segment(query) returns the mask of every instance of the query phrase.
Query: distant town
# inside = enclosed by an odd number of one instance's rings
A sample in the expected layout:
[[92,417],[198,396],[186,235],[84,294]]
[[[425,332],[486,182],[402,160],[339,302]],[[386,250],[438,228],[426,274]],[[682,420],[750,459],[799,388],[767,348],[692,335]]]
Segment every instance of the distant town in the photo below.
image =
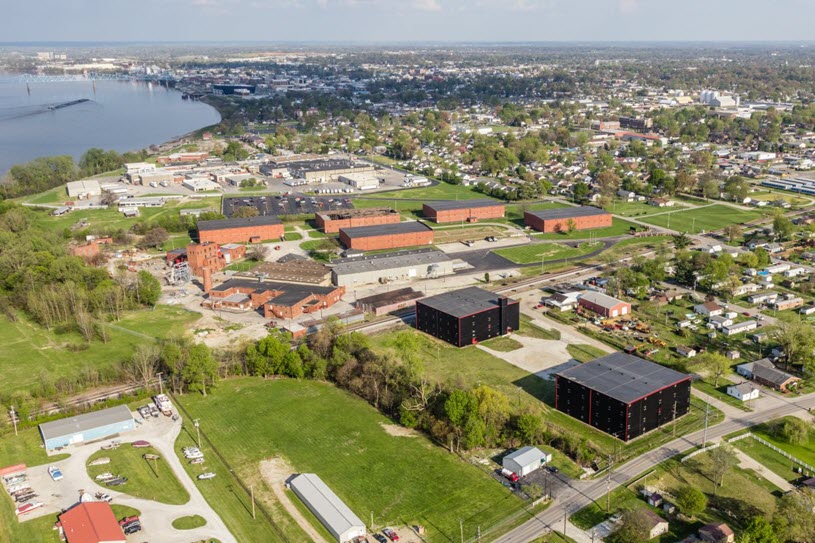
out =
[[[104,80],[170,92],[217,109],[221,122],[170,140],[127,151],[93,147],[78,156],[49,156],[13,166],[0,184],[0,303],[7,354],[0,353],[0,474],[5,492],[0,511],[10,541],[428,542],[803,543],[815,539],[815,389],[815,80],[810,49],[794,47],[634,46],[303,48],[168,46],[152,49],[122,47],[2,47],[0,61],[17,93],[68,82],[84,89]],[[72,98],[50,106],[53,116],[84,106]]]

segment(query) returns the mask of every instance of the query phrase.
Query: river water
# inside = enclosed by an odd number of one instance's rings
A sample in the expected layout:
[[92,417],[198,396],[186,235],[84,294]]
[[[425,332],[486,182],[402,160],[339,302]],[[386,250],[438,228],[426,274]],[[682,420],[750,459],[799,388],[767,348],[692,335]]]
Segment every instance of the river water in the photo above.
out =
[[[10,77],[0,75],[0,178],[14,165],[42,156],[70,154],[77,159],[89,148],[96,147],[122,152],[139,150],[154,144],[160,144],[182,135],[220,121],[220,116],[214,108],[201,102],[182,100],[182,92],[153,84],[131,81],[98,81],[94,84],[90,81],[52,82],[30,82],[30,96],[25,83]],[[49,111],[48,106],[85,98],[89,102]]]

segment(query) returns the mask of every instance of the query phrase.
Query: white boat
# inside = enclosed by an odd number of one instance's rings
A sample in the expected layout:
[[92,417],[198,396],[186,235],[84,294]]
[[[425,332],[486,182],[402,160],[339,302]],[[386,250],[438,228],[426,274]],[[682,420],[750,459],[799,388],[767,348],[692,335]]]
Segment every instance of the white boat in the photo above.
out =
[[95,477],[96,480],[102,481],[107,480],[114,479],[115,477],[112,473],[108,472],[106,472],[100,474]]
[[200,480],[205,480],[214,478],[217,475],[213,472],[208,472],[199,475],[196,477]]
[[87,465],[91,466],[104,465],[110,463],[110,458],[108,457],[102,457],[92,461]]
[[34,502],[32,503],[27,503],[16,508],[16,514],[19,516],[30,512],[44,505],[42,502]]
[[54,481],[58,481],[62,479],[63,475],[61,471],[58,467],[54,466],[50,466],[48,469],[48,472],[51,477]]

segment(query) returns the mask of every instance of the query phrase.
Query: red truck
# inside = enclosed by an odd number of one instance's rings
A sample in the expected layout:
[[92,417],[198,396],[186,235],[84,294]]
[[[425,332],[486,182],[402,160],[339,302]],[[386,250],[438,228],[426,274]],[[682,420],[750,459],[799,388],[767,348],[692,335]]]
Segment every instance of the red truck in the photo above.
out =
[[505,468],[501,470],[501,475],[507,479],[512,482],[516,482],[519,480],[519,476],[513,472],[510,471]]

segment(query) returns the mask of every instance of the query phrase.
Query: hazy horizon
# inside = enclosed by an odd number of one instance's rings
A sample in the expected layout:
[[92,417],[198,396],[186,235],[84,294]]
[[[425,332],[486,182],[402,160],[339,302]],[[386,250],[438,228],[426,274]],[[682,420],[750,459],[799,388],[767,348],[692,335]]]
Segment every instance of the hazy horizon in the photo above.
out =
[[39,0],[31,2],[15,2],[8,6],[0,23],[1,43],[8,45],[70,43],[310,43],[333,44],[427,43],[713,43],[812,42],[811,22],[815,21],[815,2],[808,0],[778,0],[771,5],[757,0],[690,0],[680,3],[664,0],[416,0],[147,0],[140,2],[111,2],[107,0]]

